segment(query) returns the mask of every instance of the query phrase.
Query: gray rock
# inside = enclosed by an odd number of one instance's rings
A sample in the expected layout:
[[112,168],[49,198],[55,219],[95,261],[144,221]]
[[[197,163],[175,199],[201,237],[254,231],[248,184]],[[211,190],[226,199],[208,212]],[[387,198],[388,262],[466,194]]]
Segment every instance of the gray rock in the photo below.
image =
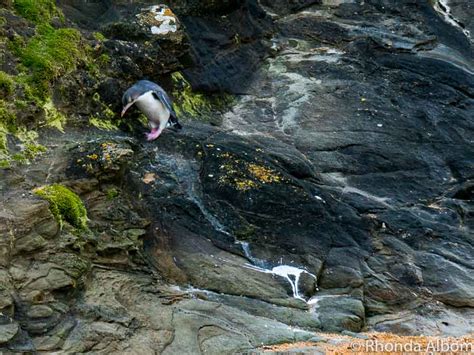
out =
[[41,318],[50,317],[54,312],[51,308],[46,305],[35,305],[31,307],[27,313],[27,316],[31,318]]
[[315,308],[315,311],[321,321],[322,329],[325,331],[338,331],[349,330],[355,332],[360,331],[364,324],[365,320],[365,312],[363,304],[360,300],[341,296],[332,296],[325,297],[323,296],[318,302]]
[[313,276],[308,273],[305,272],[300,275],[300,277],[298,285],[300,292],[307,298],[309,298],[314,295],[316,291],[317,281],[316,277]]
[[34,345],[37,351],[51,351],[60,348],[61,345],[63,341],[61,338],[55,335],[51,335],[53,336],[36,337],[33,341],[34,341]]
[[292,308],[290,304],[289,307],[276,306],[262,301],[245,297],[241,297],[226,295],[221,295],[213,293],[207,293],[206,295],[207,299],[234,307],[256,316],[272,319],[289,325],[305,329],[317,330],[321,328],[321,324],[316,315],[308,311]]
[[19,238],[15,238],[14,253],[15,254],[27,253],[39,249],[44,248],[47,244],[45,239],[39,235],[33,232],[25,236]]
[[19,324],[15,322],[11,322],[13,323],[1,324],[0,325],[0,344],[6,343],[15,337],[19,330]]

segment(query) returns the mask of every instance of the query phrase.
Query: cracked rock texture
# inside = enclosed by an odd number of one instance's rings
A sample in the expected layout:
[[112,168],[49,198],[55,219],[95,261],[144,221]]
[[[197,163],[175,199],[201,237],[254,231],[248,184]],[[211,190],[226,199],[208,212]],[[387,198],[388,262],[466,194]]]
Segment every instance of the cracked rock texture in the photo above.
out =
[[[114,54],[105,80],[96,86],[104,100],[119,109],[120,90],[144,74],[172,89],[169,73],[180,68],[192,86],[204,95],[224,90],[235,98],[230,106],[221,111],[221,127],[189,120],[178,133],[168,129],[156,142],[146,143],[141,132],[105,132],[78,124],[60,135],[46,129],[40,138],[49,151],[32,164],[0,171],[0,350],[72,353],[100,353],[229,354],[253,350],[263,345],[310,340],[316,331],[385,331],[400,334],[458,335],[473,332],[474,306],[473,181],[474,57],[471,2],[452,0],[449,14],[457,21],[455,26],[429,1],[224,1],[169,1],[183,27],[178,42],[151,39],[137,29],[123,25],[151,1],[88,1],[59,1],[67,19],[84,31],[101,29],[107,36],[104,46]],[[32,194],[34,187],[60,182],[79,195],[87,208],[89,230],[80,232],[66,223],[61,230],[46,201]],[[296,285],[302,298],[295,297],[290,281],[269,271],[282,264],[305,270]],[[153,66],[152,56],[165,51],[159,66]],[[76,102],[66,109],[74,115]]]

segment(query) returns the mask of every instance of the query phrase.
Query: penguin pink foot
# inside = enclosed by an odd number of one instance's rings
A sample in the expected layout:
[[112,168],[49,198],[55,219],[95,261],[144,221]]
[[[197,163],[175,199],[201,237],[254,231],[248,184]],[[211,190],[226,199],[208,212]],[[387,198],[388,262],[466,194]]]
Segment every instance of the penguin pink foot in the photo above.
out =
[[157,139],[161,133],[162,132],[158,129],[152,129],[151,132],[146,134],[147,140],[150,141]]

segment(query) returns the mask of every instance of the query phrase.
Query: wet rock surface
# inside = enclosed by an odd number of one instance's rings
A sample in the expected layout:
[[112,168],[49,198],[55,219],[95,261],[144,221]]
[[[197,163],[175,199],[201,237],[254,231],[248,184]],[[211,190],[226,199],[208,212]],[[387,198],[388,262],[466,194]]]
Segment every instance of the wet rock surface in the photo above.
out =
[[[462,335],[473,331],[474,310],[472,221],[474,73],[472,38],[425,1],[404,1],[400,4],[376,1],[322,1],[271,2],[231,1],[221,8],[214,2],[180,2],[175,4],[183,37],[177,42],[154,38],[152,47],[139,25],[127,26],[151,4],[143,2],[60,2],[67,17],[82,27],[101,28],[108,37],[99,45],[119,53],[112,61],[100,95],[107,103],[120,100],[118,89],[147,70],[153,79],[182,67],[193,86],[212,91],[224,89],[236,94],[233,106],[224,113],[221,128],[188,120],[180,132],[168,130],[154,143],[145,142],[140,132],[105,132],[90,128],[71,128],[61,135],[47,130],[41,137],[49,152],[31,165],[0,171],[0,350],[116,353],[131,350],[140,353],[233,353],[252,350],[263,345],[310,340],[315,330],[356,332],[367,329],[405,334]],[[32,193],[34,188],[59,182],[80,196],[87,210],[88,229],[80,231],[66,223],[61,227],[46,202]],[[156,55],[169,45],[168,62],[155,66],[138,59]],[[452,3],[452,14],[471,10],[468,1]],[[126,61],[138,71],[124,71],[120,61]],[[87,13],[101,10],[92,22]],[[192,65],[182,59],[189,54]]]

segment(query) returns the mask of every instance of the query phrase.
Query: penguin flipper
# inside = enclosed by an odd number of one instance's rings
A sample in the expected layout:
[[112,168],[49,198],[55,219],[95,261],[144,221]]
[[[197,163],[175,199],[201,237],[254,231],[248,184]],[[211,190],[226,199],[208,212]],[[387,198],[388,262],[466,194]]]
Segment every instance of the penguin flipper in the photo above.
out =
[[163,105],[169,110],[171,116],[176,118],[177,117],[176,113],[173,108],[172,105],[171,101],[168,96],[164,91],[154,90],[152,93],[155,99],[160,100]]
[[155,98],[156,99],[160,100],[163,105],[168,109],[170,113],[169,124],[178,129],[182,129],[182,126],[178,121],[176,113],[173,108],[172,105],[171,101],[166,93],[162,90],[154,90],[152,94]]

